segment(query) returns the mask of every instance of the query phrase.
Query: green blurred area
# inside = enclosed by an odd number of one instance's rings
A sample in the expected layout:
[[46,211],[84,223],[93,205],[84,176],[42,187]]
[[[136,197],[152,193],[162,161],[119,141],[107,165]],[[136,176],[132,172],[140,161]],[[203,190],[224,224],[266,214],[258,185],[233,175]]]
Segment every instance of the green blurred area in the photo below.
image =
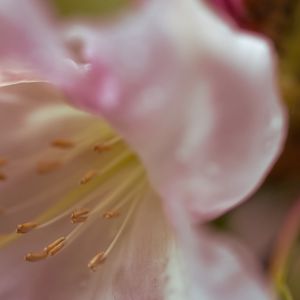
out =
[[127,8],[131,4],[133,3],[133,0],[52,0],[57,11],[61,15],[66,17],[75,16],[87,16],[92,17],[103,16],[107,16],[115,14]]
[[282,47],[282,52],[280,56],[280,73],[281,85],[283,93],[284,99],[287,103],[289,108],[292,129],[300,130],[300,6],[299,2],[295,7],[293,17],[289,21],[289,30],[285,33],[281,39]]

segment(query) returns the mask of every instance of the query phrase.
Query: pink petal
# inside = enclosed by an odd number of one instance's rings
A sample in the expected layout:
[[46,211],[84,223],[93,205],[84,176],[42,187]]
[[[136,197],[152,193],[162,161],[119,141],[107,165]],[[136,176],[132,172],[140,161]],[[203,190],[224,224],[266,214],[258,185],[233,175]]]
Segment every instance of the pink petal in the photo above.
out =
[[9,68],[10,69],[5,70],[5,69],[0,70],[0,87],[4,87],[10,85],[21,83],[38,82],[42,81],[38,78],[38,77],[28,70],[13,70]]
[[[235,30],[214,15],[201,1],[155,1],[144,6],[137,14],[110,27],[99,30],[88,28],[81,28],[86,46],[85,57],[91,64],[81,79],[73,85],[68,82],[62,82],[72,102],[94,113],[104,115],[117,129],[140,155],[150,174],[152,182],[165,201],[183,201],[190,214],[197,220],[205,220],[221,213],[245,199],[262,181],[280,152],[285,134],[285,114],[280,102],[277,86],[272,51],[267,41]],[[79,33],[78,27],[74,30]]]
[[49,15],[39,1],[33,0],[25,0],[21,1],[15,0],[0,0],[0,35],[5,38],[0,47],[0,61],[3,68],[3,63],[15,66],[17,61],[23,65],[32,68],[45,77],[55,82],[59,81],[59,77],[69,75],[73,72],[74,67],[70,60],[68,53],[64,48],[62,41],[56,33],[56,28],[50,21]]
[[184,299],[191,300],[254,300],[269,300],[274,299],[266,282],[261,278],[261,271],[258,267],[254,257],[243,247],[228,236],[218,234],[212,231],[205,231],[205,228],[196,225],[192,225],[182,203],[173,201],[169,203],[168,210],[172,213],[172,217],[171,221],[176,233],[180,247],[174,248],[170,255],[170,260],[167,268],[170,279],[166,291],[166,300],[180,300]]
[[[188,291],[184,290],[183,299],[197,300],[201,297],[206,300],[225,299],[236,300],[269,299],[268,292],[263,289],[260,282],[252,272],[248,273],[247,266],[234,256],[235,250],[219,241],[197,233],[190,225],[190,219],[201,221],[221,213],[239,202],[251,193],[263,179],[279,152],[284,136],[284,113],[280,104],[275,80],[272,53],[266,41],[235,31],[216,17],[201,1],[165,0],[146,3],[134,17],[120,21],[116,26],[99,29],[85,27],[84,36],[86,45],[85,58],[89,64],[88,68],[81,68],[80,78],[73,82],[74,77],[64,76],[67,72],[59,66],[65,55],[54,55],[54,60],[59,62],[58,67],[50,65],[47,57],[38,51],[36,62],[26,51],[24,56],[29,55],[30,60],[45,77],[63,88],[73,103],[96,114],[105,116],[139,154],[148,170],[153,184],[164,200],[165,209],[182,247],[184,271]],[[35,44],[37,49],[45,49],[31,36],[21,46],[29,44],[28,50]],[[53,42],[54,51],[63,49],[59,43]],[[32,290],[28,290],[28,299],[32,300]],[[16,45],[7,47],[15,51]],[[129,299],[134,289],[127,293]],[[234,266],[234,270],[228,270],[228,266]],[[9,52],[2,50],[1,56]],[[34,28],[25,29],[32,33]],[[239,285],[234,285],[238,277]],[[8,25],[4,22],[1,29]],[[139,300],[144,298],[138,294]]]

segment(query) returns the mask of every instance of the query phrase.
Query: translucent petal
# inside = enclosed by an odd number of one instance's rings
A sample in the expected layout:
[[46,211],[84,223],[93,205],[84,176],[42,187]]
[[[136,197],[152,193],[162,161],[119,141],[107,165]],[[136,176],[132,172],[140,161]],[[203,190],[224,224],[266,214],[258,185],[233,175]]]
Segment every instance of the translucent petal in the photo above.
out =
[[180,247],[174,246],[169,256],[170,258],[167,268],[167,274],[168,278],[166,292],[166,300],[180,300],[184,299],[193,300],[216,300],[220,299],[229,300],[250,300],[254,299],[261,300],[274,299],[266,281],[261,278],[261,271],[258,267],[255,260],[247,250],[231,238],[223,234],[218,234],[212,231],[208,231],[203,227],[191,224],[189,217],[184,210],[179,202],[174,202],[167,208],[172,211],[173,223]]
[[85,28],[75,27],[72,31],[77,33],[77,38],[84,37],[86,60],[91,63],[81,81],[65,87],[72,102],[96,114],[104,115],[109,121],[125,138],[142,159],[149,172],[153,184],[166,201],[183,201],[185,206],[196,219],[205,220],[223,212],[238,203],[247,196],[261,183],[280,151],[285,135],[285,114],[280,102],[280,98],[277,86],[272,50],[266,40],[237,31],[221,20],[200,1],[157,1],[145,4],[139,13],[106,29]]

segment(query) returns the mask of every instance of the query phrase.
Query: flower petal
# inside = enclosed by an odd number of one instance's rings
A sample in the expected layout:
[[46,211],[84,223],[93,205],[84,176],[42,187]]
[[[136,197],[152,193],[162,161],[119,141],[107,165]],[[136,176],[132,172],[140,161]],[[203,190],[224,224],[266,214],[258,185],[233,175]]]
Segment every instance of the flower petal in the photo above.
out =
[[169,279],[168,285],[166,291],[166,300],[180,300],[184,299],[193,300],[215,300],[219,299],[230,300],[262,300],[273,299],[270,291],[267,287],[267,283],[261,278],[260,270],[257,267],[255,259],[240,245],[228,236],[222,235],[198,226],[192,225],[181,203],[177,202],[172,202],[168,208],[172,213],[173,217],[176,216],[176,221],[172,220],[177,236],[180,248],[175,246],[171,252],[170,259],[167,269],[167,275]]
[[21,83],[37,82],[41,82],[41,81],[38,77],[27,70],[13,70],[10,68],[6,70],[3,70],[5,69],[0,70],[0,87],[4,87],[10,85]]
[[33,0],[25,0],[21,2],[14,0],[0,0],[0,32],[1,36],[6,37],[5,42],[2,42],[0,48],[0,58],[1,64],[16,65],[16,60],[24,66],[29,67],[41,75],[45,78],[50,79],[55,82],[59,81],[59,77],[66,76],[74,71],[74,65],[70,62],[68,54],[61,39],[56,32],[54,24],[50,20],[48,12],[44,9],[39,1]]
[[196,220],[205,220],[221,213],[238,203],[247,196],[260,184],[279,153],[285,136],[285,114],[280,102],[276,81],[273,57],[270,45],[263,39],[237,31],[221,20],[200,1],[154,1],[145,4],[139,13],[120,22],[115,26],[97,30],[86,27],[84,30],[86,60],[91,64],[79,82],[65,84],[65,88],[72,102],[96,114],[104,115],[132,146],[140,156],[148,169],[152,182],[165,200],[174,202],[173,195],[185,202],[185,206]]

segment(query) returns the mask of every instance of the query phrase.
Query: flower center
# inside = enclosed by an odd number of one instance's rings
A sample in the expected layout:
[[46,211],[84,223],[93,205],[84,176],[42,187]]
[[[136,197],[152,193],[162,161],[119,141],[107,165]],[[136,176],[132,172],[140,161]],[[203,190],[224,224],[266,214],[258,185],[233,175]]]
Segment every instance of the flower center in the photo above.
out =
[[[25,219],[16,227],[16,232],[0,236],[0,247],[18,238],[22,235],[53,226],[59,222],[66,222],[72,226],[71,230],[65,235],[59,235],[57,239],[51,242],[42,249],[36,249],[24,255],[27,262],[34,262],[44,260],[57,254],[70,245],[100,219],[104,222],[116,222],[114,233],[106,245],[101,245],[101,249],[88,263],[88,267],[94,271],[100,264],[104,262],[117,243],[129,222],[134,211],[138,204],[147,183],[145,172],[138,159],[118,135],[103,122],[99,121],[96,126],[88,129],[83,135],[76,138],[57,137],[49,141],[45,157],[34,162],[37,190],[39,186],[39,178],[46,179],[49,175],[49,182],[47,188],[51,194],[51,186],[62,185],[77,173],[72,166],[77,166],[80,161],[78,168],[83,169],[82,164],[86,170],[76,179],[73,186],[64,190],[61,197],[55,200],[45,210],[45,206],[33,219]],[[39,196],[30,200],[13,206],[0,208],[3,214],[10,215],[24,209],[31,211],[43,201]],[[11,179],[8,172],[1,171],[10,165],[10,160],[3,156],[0,160],[0,180],[3,184]],[[63,172],[59,182],[50,178],[55,173]],[[67,173],[62,171],[67,169],[71,169]]]

